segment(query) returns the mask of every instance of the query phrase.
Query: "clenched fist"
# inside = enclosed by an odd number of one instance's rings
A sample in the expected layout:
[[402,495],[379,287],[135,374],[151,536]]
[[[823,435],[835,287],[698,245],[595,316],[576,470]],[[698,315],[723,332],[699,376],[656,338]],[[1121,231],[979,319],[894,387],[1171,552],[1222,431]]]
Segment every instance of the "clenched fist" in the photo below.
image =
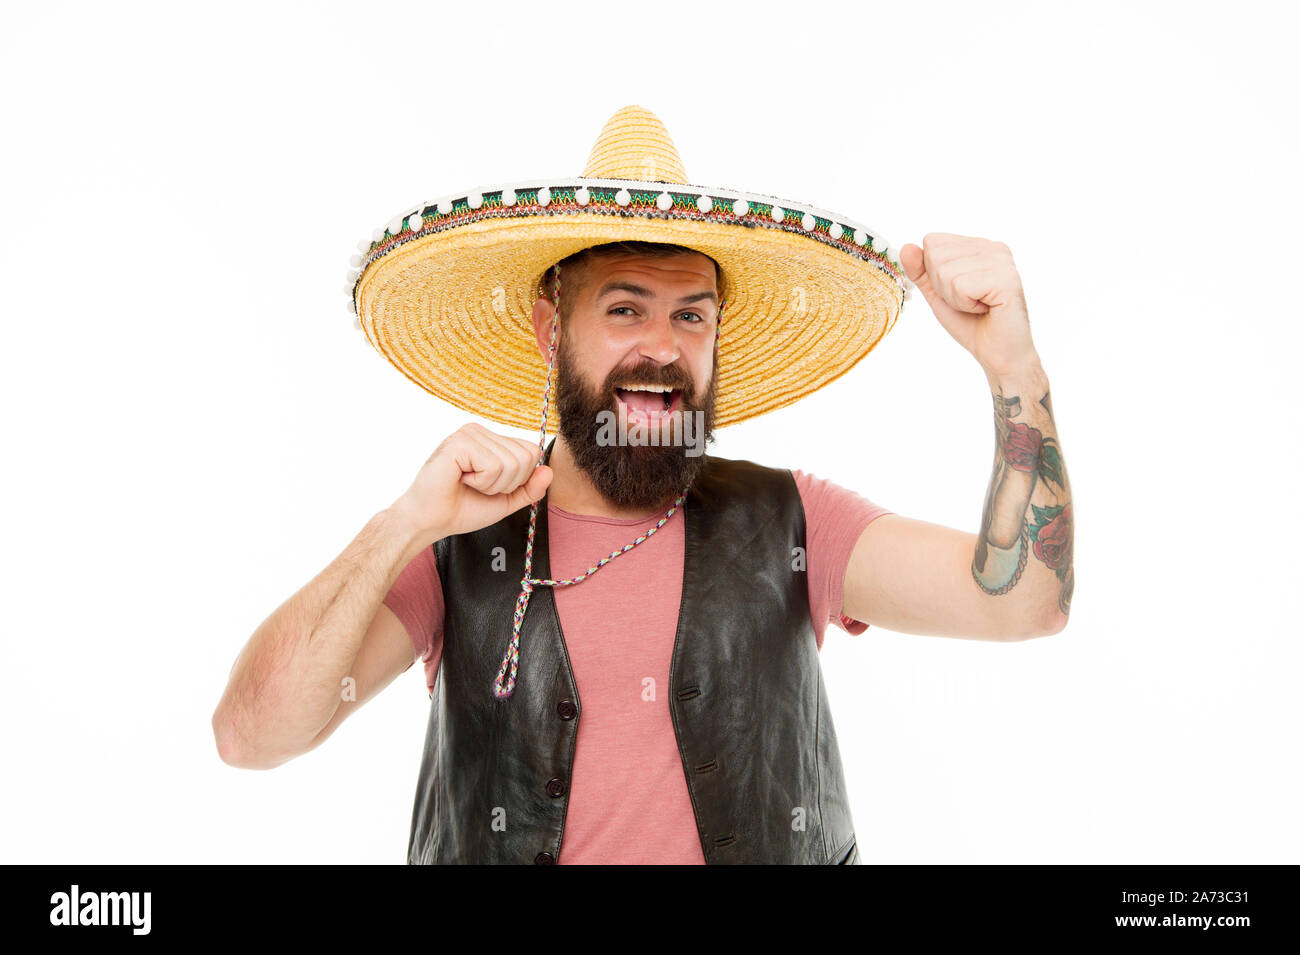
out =
[[542,452],[536,443],[493,433],[480,425],[471,423],[460,428],[441,443],[421,468],[411,486],[393,505],[422,535],[435,539],[476,530],[497,522],[513,512],[540,499],[551,483],[553,472],[549,466],[538,466]]

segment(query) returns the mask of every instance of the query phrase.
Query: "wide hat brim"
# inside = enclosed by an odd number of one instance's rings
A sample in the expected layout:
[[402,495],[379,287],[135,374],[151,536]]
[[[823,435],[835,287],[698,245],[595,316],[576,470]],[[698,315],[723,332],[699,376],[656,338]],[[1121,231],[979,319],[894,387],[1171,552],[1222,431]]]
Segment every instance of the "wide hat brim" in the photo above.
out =
[[581,249],[607,242],[635,240],[682,245],[714,258],[722,268],[724,308],[719,342],[716,427],[724,427],[790,404],[848,372],[891,331],[911,290],[892,247],[871,229],[803,203],[731,189],[649,180],[585,177],[504,185],[426,203],[393,220],[368,243],[349,284],[350,304],[373,347],[412,381],[455,406],[504,425],[537,428],[548,369],[536,341],[530,315],[547,268]]

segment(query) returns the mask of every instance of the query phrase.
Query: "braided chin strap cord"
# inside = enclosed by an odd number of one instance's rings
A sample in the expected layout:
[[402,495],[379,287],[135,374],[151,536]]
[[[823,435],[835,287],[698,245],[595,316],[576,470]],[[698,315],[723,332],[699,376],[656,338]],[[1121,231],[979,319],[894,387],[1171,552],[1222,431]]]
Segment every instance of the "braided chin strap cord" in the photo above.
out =
[[[493,686],[494,697],[499,700],[510,699],[516,686],[519,660],[520,632],[531,593],[536,586],[558,587],[576,585],[622,554],[647,540],[668,522],[686,499],[689,484],[677,498],[672,506],[654,526],[630,543],[602,558],[585,572],[571,579],[540,579],[531,577],[537,514],[540,501],[533,502],[531,506],[523,576],[521,580],[521,591],[514,610],[511,642],[504,656]],[[549,348],[546,390],[544,396],[538,448],[545,454],[545,440],[559,320],[560,268],[555,265],[555,303],[556,309]],[[720,336],[720,324],[725,300],[719,303],[717,322],[715,326],[715,357],[718,351]]]

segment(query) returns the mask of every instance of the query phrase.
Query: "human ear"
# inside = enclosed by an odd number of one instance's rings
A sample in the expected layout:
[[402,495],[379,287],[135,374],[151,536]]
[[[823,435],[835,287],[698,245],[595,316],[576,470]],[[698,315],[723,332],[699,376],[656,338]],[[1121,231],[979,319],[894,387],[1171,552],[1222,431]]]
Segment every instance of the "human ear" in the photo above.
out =
[[[539,297],[535,300],[532,310],[532,321],[539,353],[544,362],[549,360],[551,343],[552,328],[556,310],[554,304],[548,299],[544,297]],[[558,333],[556,339],[558,345]]]

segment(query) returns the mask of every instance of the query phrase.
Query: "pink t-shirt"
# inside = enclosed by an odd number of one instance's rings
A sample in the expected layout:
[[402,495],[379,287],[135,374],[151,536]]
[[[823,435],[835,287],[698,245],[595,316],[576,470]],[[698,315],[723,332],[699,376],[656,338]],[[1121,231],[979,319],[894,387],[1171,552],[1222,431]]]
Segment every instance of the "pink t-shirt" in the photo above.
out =
[[[582,705],[562,848],[557,864],[701,864],[705,863],[667,700],[670,667],[681,597],[685,521],[674,519],[638,546],[616,558],[578,585],[555,588],[555,602]],[[841,615],[843,579],[852,549],[863,529],[876,517],[892,512],[837,484],[794,470],[807,526],[807,572],[811,613],[819,650],[830,622],[855,635],[869,626]],[[423,660],[428,692],[433,691],[441,655],[444,604],[432,546],[415,557],[401,573],[384,601],[405,626],[418,660]],[[657,522],[661,513],[631,520],[575,515],[550,505],[548,510],[551,577],[576,577],[600,558],[627,544]],[[500,635],[503,655],[511,633]]]

